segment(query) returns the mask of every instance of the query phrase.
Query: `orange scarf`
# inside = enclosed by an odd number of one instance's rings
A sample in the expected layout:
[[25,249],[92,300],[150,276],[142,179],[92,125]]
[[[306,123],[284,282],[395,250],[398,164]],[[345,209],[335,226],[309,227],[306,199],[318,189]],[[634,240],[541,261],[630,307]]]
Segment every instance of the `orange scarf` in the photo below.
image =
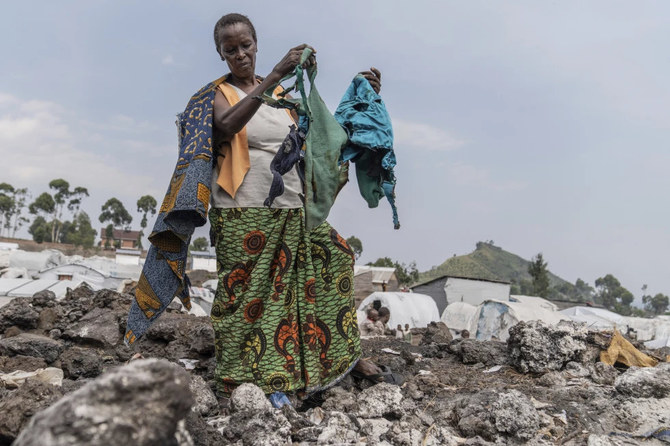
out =
[[[217,158],[217,167],[218,169],[217,184],[222,188],[234,199],[237,191],[241,185],[250,167],[248,142],[247,137],[246,126],[232,137],[231,141],[223,144]],[[237,91],[229,84],[224,80],[217,86],[232,108],[240,101]],[[279,84],[274,91],[275,96],[284,90]],[[286,109],[287,113],[293,118],[289,110]],[[221,79],[227,79],[226,75]]]

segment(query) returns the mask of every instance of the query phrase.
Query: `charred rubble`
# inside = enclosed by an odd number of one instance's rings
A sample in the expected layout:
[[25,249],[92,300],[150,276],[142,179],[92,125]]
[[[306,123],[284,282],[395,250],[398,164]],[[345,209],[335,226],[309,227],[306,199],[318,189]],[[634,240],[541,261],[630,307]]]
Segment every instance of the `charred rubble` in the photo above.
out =
[[452,339],[444,323],[434,324],[416,334],[423,337],[419,345],[410,345],[390,337],[363,339],[364,355],[404,376],[404,385],[374,384],[348,377],[336,386],[303,402],[293,398],[293,405],[274,410],[259,388],[249,383],[238,388],[230,398],[218,398],[213,391],[213,331],[208,318],[189,315],[175,302],[134,347],[126,347],[121,340],[132,295],[105,290],[96,292],[81,286],[59,301],[48,292],[14,300],[0,309],[0,445],[107,445],[111,444],[154,445],[304,445],[329,444],[412,445],[490,445],[494,444],[577,445],[667,444],[662,429],[670,424],[670,364],[664,361],[666,352],[649,352],[660,361],[655,367],[610,366],[598,359],[613,333],[592,332],[574,323],[550,327],[539,322],[521,323],[511,329],[508,342]]

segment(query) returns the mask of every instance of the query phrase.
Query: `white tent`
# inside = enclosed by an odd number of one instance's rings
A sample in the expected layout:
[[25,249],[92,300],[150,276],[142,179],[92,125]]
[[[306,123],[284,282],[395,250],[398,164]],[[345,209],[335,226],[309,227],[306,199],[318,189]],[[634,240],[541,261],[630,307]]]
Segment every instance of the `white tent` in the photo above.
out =
[[572,307],[559,312],[578,322],[584,322],[590,330],[609,330],[616,328],[620,331],[626,333],[629,329],[634,330],[638,340],[643,341],[658,340],[659,343],[663,343],[665,339],[670,338],[670,322],[662,316],[653,318],[627,317],[601,308],[581,307]]
[[559,313],[569,317],[573,321],[585,323],[589,329],[596,330],[610,329],[616,327],[620,330],[626,331],[628,326],[626,322],[626,317],[602,308],[596,308],[581,306],[575,306],[560,311]]
[[509,301],[514,302],[519,302],[524,304],[528,304],[537,307],[541,307],[546,309],[550,311],[558,311],[558,306],[548,300],[541,297],[534,296],[518,295],[510,295]]
[[452,335],[460,333],[464,329],[471,330],[472,322],[477,312],[478,307],[464,302],[455,302],[448,305],[442,314],[441,319],[452,332]]
[[539,301],[526,303],[506,301],[488,300],[478,306],[469,330],[472,336],[482,340],[489,340],[494,337],[502,341],[506,341],[509,336],[508,329],[522,321],[533,321],[538,320],[550,325],[555,325],[559,323],[563,320],[570,320],[566,316],[546,308]]
[[375,301],[380,301],[381,305],[390,309],[390,318],[388,324],[388,328],[395,328],[399,324],[404,327],[407,323],[412,328],[422,328],[427,326],[430,322],[437,321],[441,321],[436,303],[430,296],[417,293],[395,292],[374,292],[364,299],[359,306],[359,310],[364,310]]

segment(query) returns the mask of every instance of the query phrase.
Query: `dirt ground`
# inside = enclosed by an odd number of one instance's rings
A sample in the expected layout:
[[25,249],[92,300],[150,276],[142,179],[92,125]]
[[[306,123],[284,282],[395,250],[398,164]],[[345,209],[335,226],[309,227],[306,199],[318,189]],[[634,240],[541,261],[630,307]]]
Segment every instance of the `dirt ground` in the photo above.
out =
[[[121,342],[131,296],[104,290],[95,293],[84,288],[71,291],[61,302],[46,293],[30,298],[19,298],[0,308],[0,385],[0,445],[27,445],[39,437],[41,446],[73,444],[100,445],[132,441],[133,445],[255,445],[278,444],[466,445],[513,444],[548,445],[661,445],[670,443],[670,364],[662,361],[654,367],[609,366],[598,359],[601,351],[607,348],[612,334],[591,332],[573,324],[553,328],[537,323],[522,323],[512,328],[508,342],[451,339],[446,326],[436,325],[414,333],[415,346],[389,337],[361,339],[364,357],[390,369],[405,380],[401,386],[347,377],[334,387],[305,401],[290,395],[292,406],[274,410],[257,386],[241,386],[230,399],[214,395],[213,331],[208,318],[188,315],[176,303],[156,321],[147,334],[130,349]],[[33,372],[49,368],[61,373],[60,383],[47,383],[31,377],[19,382],[8,382],[6,377],[16,371]],[[663,360],[668,352],[648,352]],[[167,385],[175,391],[162,391]]]

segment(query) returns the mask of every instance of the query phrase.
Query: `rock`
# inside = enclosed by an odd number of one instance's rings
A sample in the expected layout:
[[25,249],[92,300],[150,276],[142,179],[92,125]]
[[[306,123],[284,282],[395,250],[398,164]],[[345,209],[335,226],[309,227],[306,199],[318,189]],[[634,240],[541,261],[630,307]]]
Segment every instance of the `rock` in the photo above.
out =
[[492,410],[492,414],[495,421],[495,425],[497,430],[515,437],[521,440],[528,440],[532,438],[539,429],[539,416],[532,403],[525,395],[516,390],[512,390],[507,393],[502,393],[494,404]]
[[357,399],[355,393],[344,391],[339,385],[325,391],[323,396],[325,400],[321,407],[323,410],[338,411],[346,412],[356,405]]
[[38,358],[43,358],[47,363],[51,363],[57,359],[63,347],[63,343],[45,336],[27,333],[22,333],[13,337],[0,339],[0,354],[8,356],[22,355],[26,356],[30,356]]
[[190,380],[187,373],[180,367],[163,360],[137,360],[108,373],[63,398],[55,404],[34,416],[13,445],[20,446],[39,444],[43,446],[58,446],[127,444],[135,446],[164,445],[176,445],[175,434],[179,421],[187,415],[193,402],[188,386]]
[[100,347],[109,347],[117,345],[121,339],[121,334],[115,313],[107,309],[99,308],[95,308],[79,319],[79,322],[64,332],[63,337],[68,338],[76,342],[86,344],[91,344]]
[[580,378],[587,377],[592,373],[589,369],[583,365],[577,362],[571,361],[566,364],[565,367],[564,374],[568,377],[574,378],[575,377]]
[[598,384],[609,385],[614,385],[615,380],[619,375],[619,371],[614,367],[609,365],[602,362],[596,362],[591,368],[591,378],[594,382]]
[[12,372],[18,370],[20,370],[28,372],[47,367],[47,362],[42,358],[29,356],[18,355],[10,357],[4,356],[0,356],[0,372]]
[[49,290],[43,290],[34,294],[31,300],[32,305],[36,307],[46,308],[49,307],[54,307],[56,304],[56,296],[54,292]]
[[32,329],[37,327],[39,317],[39,313],[32,307],[30,298],[15,298],[1,308],[0,306],[0,333],[4,333],[6,329],[12,326],[16,326],[22,329]]
[[208,420],[208,424],[214,428],[223,438],[218,444],[238,444],[246,446],[283,446],[291,443],[291,425],[283,414],[278,409],[266,409],[264,410],[247,410],[235,413],[229,416],[215,418]]
[[460,401],[456,408],[456,413],[458,420],[458,429],[468,437],[480,436],[489,441],[495,441],[498,435],[511,436],[519,440],[530,440],[538,430],[540,418],[530,399],[516,390],[505,393],[498,393],[490,390],[482,392]]
[[366,419],[361,421],[361,427],[360,434],[366,437],[366,442],[374,444],[380,441],[380,437],[388,432],[389,429],[393,426],[393,422],[387,420],[383,418],[376,419]]
[[655,367],[637,368],[639,367],[631,367],[625,372],[617,377],[614,382],[614,386],[619,393],[638,398],[663,398],[670,395],[670,363],[662,363]]
[[62,331],[59,329],[51,329],[48,334],[50,338],[55,339],[60,339],[62,335]]
[[447,326],[444,322],[435,322],[433,321],[427,326],[419,345],[427,345],[432,343],[443,344],[447,344],[451,342],[453,338]]
[[96,292],[93,296],[93,306],[96,308],[107,308],[115,310],[120,310],[127,311],[132,301],[132,296],[125,294],[118,293],[108,289],[103,289]]
[[215,395],[203,378],[197,375],[192,375],[189,387],[195,402],[191,409],[200,415],[205,416],[215,415],[218,411],[219,406],[218,401]]
[[333,445],[355,444],[359,441],[358,427],[353,423],[351,418],[342,412],[335,411],[330,413],[325,423],[325,425],[318,437],[316,444]]
[[474,364],[481,363],[488,367],[498,365],[508,364],[509,360],[507,348],[507,345],[503,342],[493,340],[489,341],[480,341],[476,339],[464,339],[452,347],[461,358],[464,364]]
[[268,410],[272,408],[272,406],[265,394],[258,386],[250,383],[244,383],[239,386],[231,393],[230,400],[230,407],[233,412]]
[[182,327],[185,323],[185,319],[183,315],[172,313],[164,313],[150,326],[145,335],[147,338],[152,340],[170,342],[176,340],[182,334]]
[[189,341],[190,351],[200,355],[212,355],[214,352],[214,336],[215,338],[214,330],[208,317],[202,317],[195,319],[188,332],[187,337]]
[[49,307],[42,310],[39,315],[38,326],[39,329],[47,331],[53,329],[54,325],[58,318],[58,315],[55,309],[51,307]]
[[21,329],[16,326],[12,326],[6,329],[4,335],[7,338],[16,336],[22,333]]
[[83,348],[74,346],[64,351],[60,356],[61,364],[67,378],[72,379],[76,379],[80,377],[91,378],[96,377],[102,373],[102,362],[100,356],[97,351],[89,348]]
[[523,373],[542,373],[554,370],[560,370],[570,361],[583,362],[583,354],[588,351],[586,338],[588,334],[586,328],[573,324],[562,324],[555,326],[549,326],[539,321],[521,322],[509,329],[510,336],[507,342],[511,364],[519,371]]
[[[28,380],[16,390],[12,391],[0,401],[0,440],[0,444],[9,444],[15,439],[28,423],[32,416],[40,410],[50,405],[64,395],[58,387],[35,380]],[[44,444],[39,439],[34,444]]]
[[542,375],[537,381],[538,384],[542,386],[551,388],[552,387],[562,387],[566,385],[566,380],[560,372],[552,371]]
[[362,418],[378,418],[388,414],[397,413],[400,409],[400,404],[402,400],[402,395],[400,387],[387,383],[379,383],[362,391],[358,397],[358,408],[356,415]]

